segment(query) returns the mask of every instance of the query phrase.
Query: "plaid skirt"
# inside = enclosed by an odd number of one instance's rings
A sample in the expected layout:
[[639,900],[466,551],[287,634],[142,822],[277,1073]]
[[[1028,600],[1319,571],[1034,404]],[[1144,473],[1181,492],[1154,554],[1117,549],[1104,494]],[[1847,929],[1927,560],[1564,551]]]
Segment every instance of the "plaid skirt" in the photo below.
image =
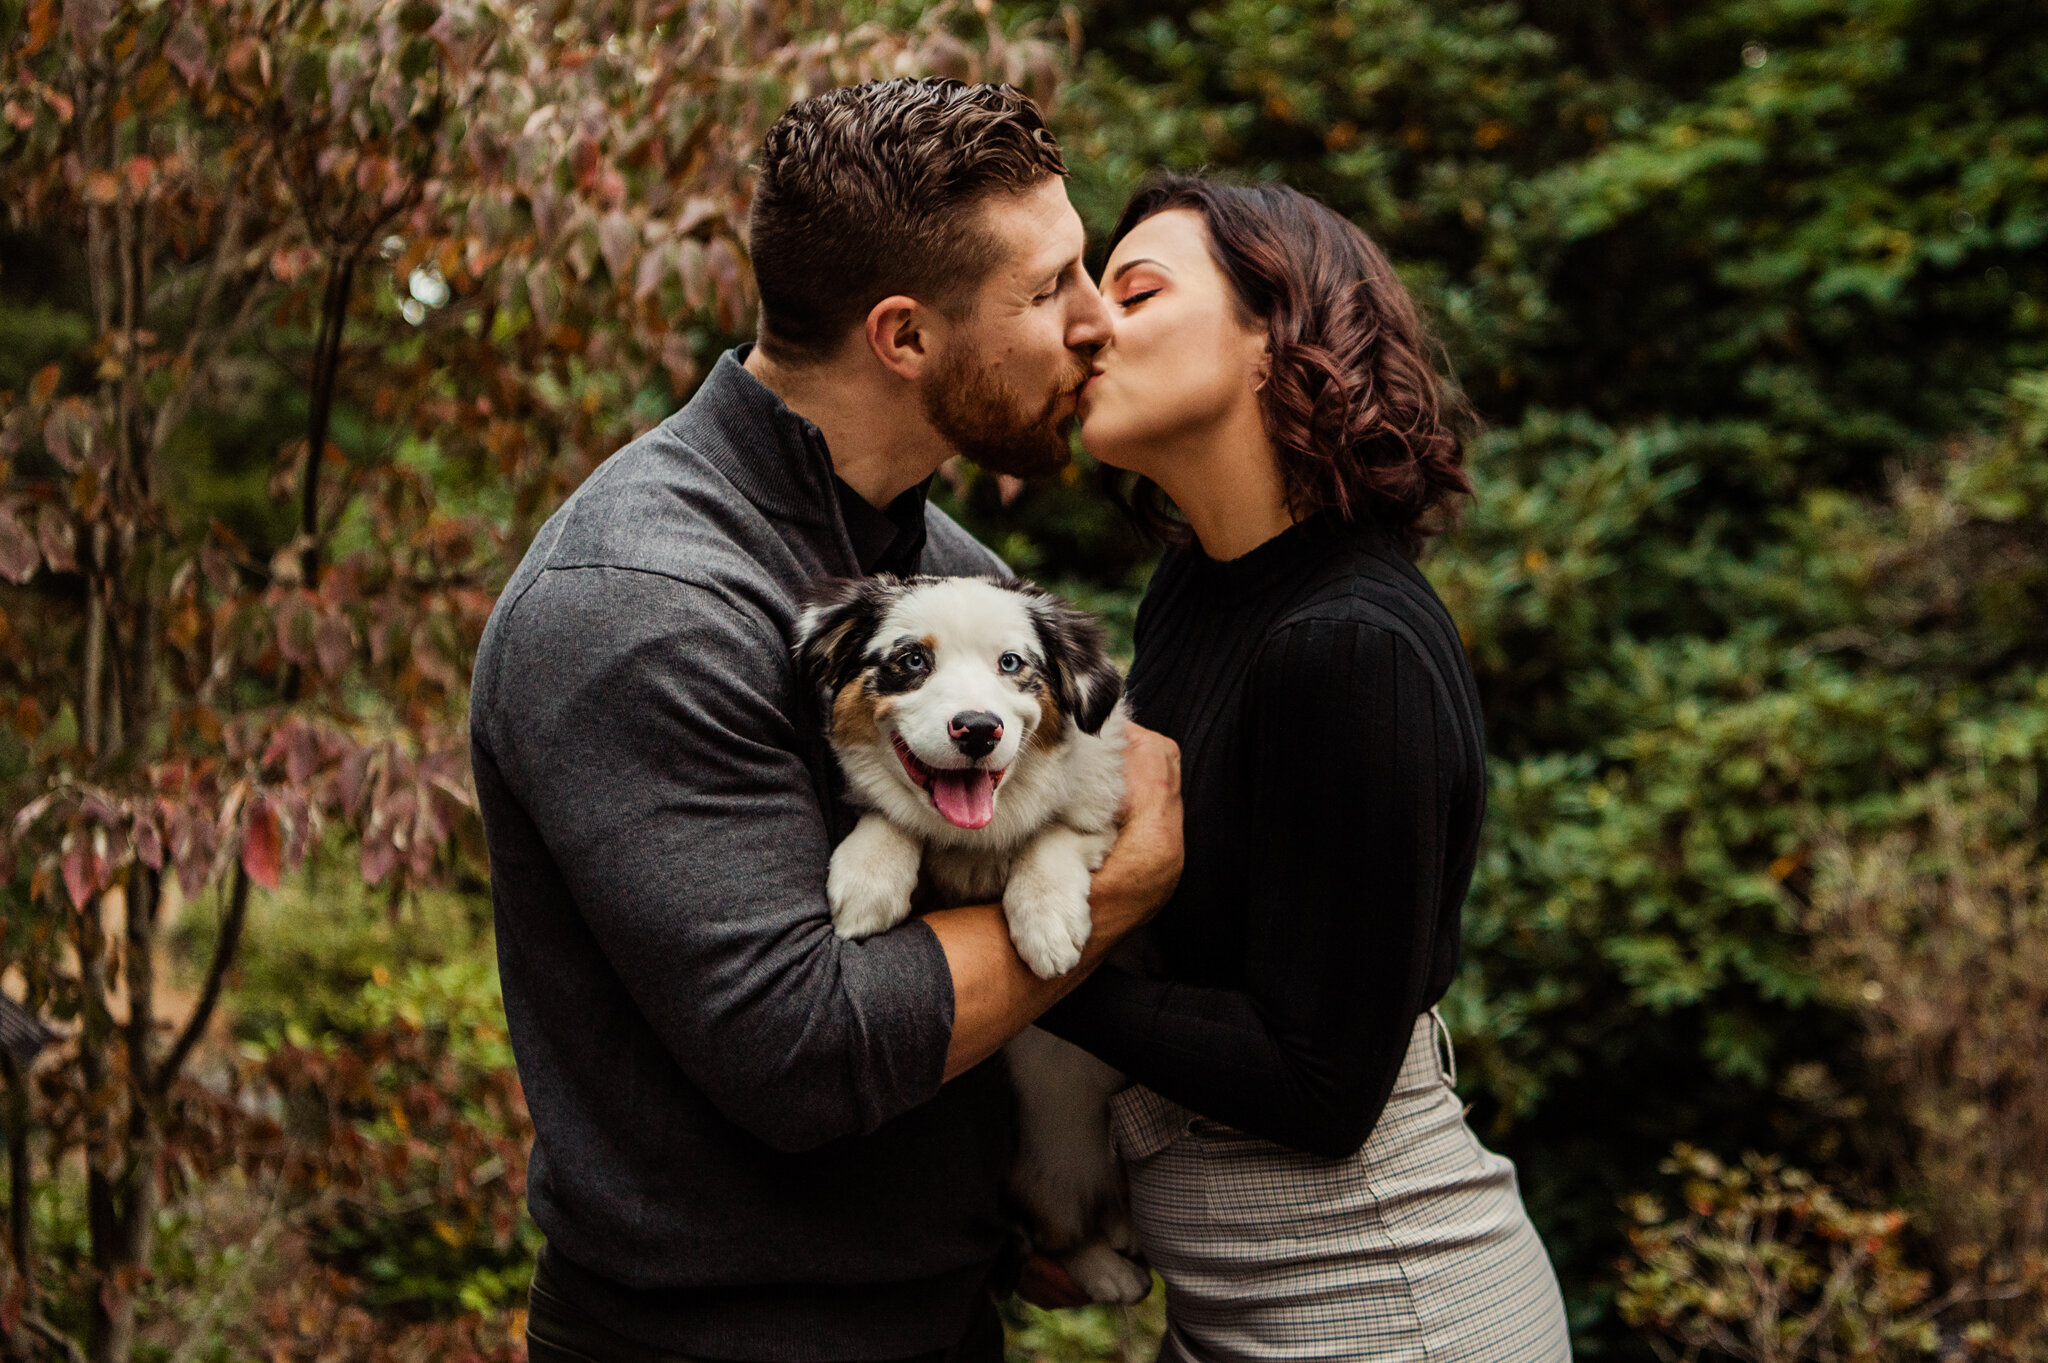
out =
[[1352,1157],[1333,1159],[1298,1152],[1192,1114],[1149,1089],[1133,1085],[1112,1098],[1112,1128],[1128,1179],[1131,1208],[1143,1252],[1166,1283],[1168,1328],[1158,1356],[1162,1363],[1236,1363],[1253,1360],[1416,1360],[1431,1363],[1558,1363],[1571,1357],[1568,1329],[1554,1270],[1521,1202],[1513,1164],[1476,1141],[1452,1088],[1454,1060],[1434,1010],[1419,1017],[1390,1099],[1365,1146]]

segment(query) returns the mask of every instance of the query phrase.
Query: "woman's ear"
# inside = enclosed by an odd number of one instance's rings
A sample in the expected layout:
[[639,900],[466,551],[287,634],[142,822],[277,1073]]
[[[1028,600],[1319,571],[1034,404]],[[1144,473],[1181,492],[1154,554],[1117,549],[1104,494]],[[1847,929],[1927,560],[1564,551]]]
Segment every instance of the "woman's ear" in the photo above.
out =
[[1030,599],[1033,620],[1061,709],[1087,734],[1098,734],[1122,695],[1122,679],[1108,654],[1103,630],[1092,616],[1029,583],[1018,583],[1017,587]]
[[793,648],[797,673],[811,691],[824,689],[834,694],[859,675],[863,654],[888,605],[902,589],[896,577],[885,574],[874,577],[824,580],[809,595],[809,603],[797,622]]

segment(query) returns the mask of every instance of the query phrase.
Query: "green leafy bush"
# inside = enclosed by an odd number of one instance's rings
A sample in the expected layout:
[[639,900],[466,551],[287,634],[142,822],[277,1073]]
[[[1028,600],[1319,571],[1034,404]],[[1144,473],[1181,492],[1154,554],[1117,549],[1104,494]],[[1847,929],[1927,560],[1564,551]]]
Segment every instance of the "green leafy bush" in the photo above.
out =
[[[1821,990],[1801,912],[1822,827],[1873,835],[1915,819],[1939,777],[1968,771],[2036,820],[2048,765],[2048,380],[2048,32],[2032,9],[1991,0],[1721,0],[1673,9],[1391,0],[1212,1],[1098,0],[1083,11],[1090,53],[1060,115],[1078,204],[1098,235],[1142,176],[1160,165],[1287,180],[1353,217],[1385,245],[1443,336],[1452,368],[1490,426],[1469,452],[1480,494],[1464,526],[1424,563],[1463,627],[1487,705],[1494,776],[1488,838],[1467,913],[1466,970],[1447,1005],[1481,1132],[1520,1163],[1525,1193],[1560,1265],[1583,1349],[1626,1347],[1607,1309],[1622,1232],[1615,1200],[1648,1180],[1676,1136],[1725,1149],[1774,1148],[1816,1118],[1786,1079],[1860,1054],[1860,1014]],[[996,537],[1066,546],[1046,575],[1120,591],[1132,574],[1128,545],[1047,525],[1066,505],[984,497],[964,509]]]

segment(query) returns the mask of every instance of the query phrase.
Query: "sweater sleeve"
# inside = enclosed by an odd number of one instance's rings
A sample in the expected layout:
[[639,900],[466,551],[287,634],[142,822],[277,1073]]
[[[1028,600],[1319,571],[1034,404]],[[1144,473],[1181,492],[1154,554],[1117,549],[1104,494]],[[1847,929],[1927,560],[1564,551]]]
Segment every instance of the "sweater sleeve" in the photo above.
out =
[[536,833],[609,967],[690,1081],[729,1119],[778,1149],[800,1150],[873,1128],[938,1092],[954,1014],[950,975],[935,935],[919,920],[858,943],[834,936],[823,889],[831,838],[794,721],[788,652],[767,626],[709,590],[650,572],[592,567],[545,572],[511,615],[486,714],[473,720],[480,748]]
[[1445,868],[1450,807],[1460,758],[1446,695],[1413,647],[1396,633],[1358,622],[1310,620],[1283,626],[1262,648],[1247,696],[1251,823],[1241,839],[1254,858],[1247,875],[1246,988],[1226,989],[1139,978],[1105,967],[1041,1022],[1165,1096],[1204,1116],[1293,1148],[1331,1156],[1349,1155],[1367,1140],[1401,1066],[1427,982]]

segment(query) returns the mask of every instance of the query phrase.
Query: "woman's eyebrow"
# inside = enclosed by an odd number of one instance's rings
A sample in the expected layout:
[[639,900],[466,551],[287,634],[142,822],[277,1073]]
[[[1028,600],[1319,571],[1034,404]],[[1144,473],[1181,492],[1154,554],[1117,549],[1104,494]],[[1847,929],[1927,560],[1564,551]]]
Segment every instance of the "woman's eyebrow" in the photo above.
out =
[[1170,267],[1166,267],[1163,263],[1151,258],[1136,258],[1119,265],[1111,276],[1112,284],[1132,269],[1141,264],[1151,264],[1157,266],[1168,273],[1171,273]]

